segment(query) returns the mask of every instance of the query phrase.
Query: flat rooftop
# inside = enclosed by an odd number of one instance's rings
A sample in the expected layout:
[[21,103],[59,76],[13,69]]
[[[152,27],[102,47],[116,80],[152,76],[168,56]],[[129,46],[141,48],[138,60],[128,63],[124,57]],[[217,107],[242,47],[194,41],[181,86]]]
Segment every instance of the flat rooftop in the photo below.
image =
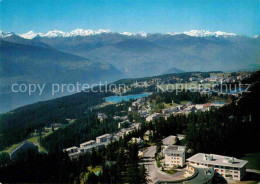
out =
[[169,145],[171,146],[166,147],[165,152],[167,155],[173,153],[181,153],[185,152],[185,147],[183,146],[173,145]]
[[[201,163],[206,164],[217,165],[222,166],[233,167],[237,167],[241,168],[248,163],[248,161],[242,160],[233,157],[221,156],[223,155],[209,154],[199,153],[187,159],[189,161]],[[213,159],[211,160],[206,160],[204,159],[204,155],[208,155],[213,156]],[[234,158],[234,162],[233,163],[225,162],[227,159],[231,159]]]
[[63,150],[69,151],[73,149],[78,149],[78,147],[74,146],[69,148],[67,148]]
[[110,136],[110,134],[106,134],[96,137],[96,139],[104,138]]
[[167,137],[162,140],[162,143],[165,145],[174,144],[175,142],[175,140],[176,136],[171,135]]
[[80,144],[80,146],[82,146],[94,143],[96,142],[93,140],[91,140]]

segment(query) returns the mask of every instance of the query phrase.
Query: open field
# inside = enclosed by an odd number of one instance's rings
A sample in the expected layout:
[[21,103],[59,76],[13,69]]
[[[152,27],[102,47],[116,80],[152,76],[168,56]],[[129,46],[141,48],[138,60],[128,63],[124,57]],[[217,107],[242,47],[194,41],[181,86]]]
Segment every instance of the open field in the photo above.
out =
[[[41,146],[40,147],[39,140],[40,136],[36,135],[33,135],[33,134],[28,138],[24,140],[25,141],[29,141],[39,146],[39,150],[45,152],[47,151]],[[10,154],[14,149],[20,145],[23,141],[22,140],[22,142],[15,144],[12,145],[8,147],[4,150],[0,151],[0,153],[2,152],[6,152]],[[53,132],[51,131],[47,132],[43,132],[42,135],[42,136],[46,136],[51,134]]]
[[[41,145],[40,147],[39,140],[40,136],[35,134],[36,133],[32,133],[28,138],[24,140],[24,141],[28,141],[33,143],[38,146],[39,146],[39,150],[43,152],[47,152],[46,151]],[[23,141],[21,142],[16,144],[14,144],[1,151],[0,150],[0,154],[2,152],[6,152],[10,154],[14,149],[20,145]],[[41,137],[47,136],[53,133],[52,129],[50,128],[45,128],[46,131],[45,132],[43,131],[41,136],[43,136]],[[63,126],[64,127],[70,124],[75,122],[76,120],[77,119],[73,119],[68,122],[70,123]],[[55,132],[57,129],[59,128],[55,128]]]

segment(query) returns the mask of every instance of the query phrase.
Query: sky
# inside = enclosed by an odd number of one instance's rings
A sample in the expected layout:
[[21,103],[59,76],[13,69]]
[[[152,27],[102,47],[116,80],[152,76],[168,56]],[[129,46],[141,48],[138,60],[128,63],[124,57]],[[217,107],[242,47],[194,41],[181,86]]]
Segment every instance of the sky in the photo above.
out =
[[0,0],[0,29],[5,32],[25,33],[31,30],[35,32],[40,32],[45,33],[51,30],[59,30],[69,32],[77,28],[98,30],[96,29],[108,29],[114,32],[138,32],[142,31],[148,33],[157,33],[180,32],[192,30],[199,30],[222,31],[251,36],[260,34],[260,0]]

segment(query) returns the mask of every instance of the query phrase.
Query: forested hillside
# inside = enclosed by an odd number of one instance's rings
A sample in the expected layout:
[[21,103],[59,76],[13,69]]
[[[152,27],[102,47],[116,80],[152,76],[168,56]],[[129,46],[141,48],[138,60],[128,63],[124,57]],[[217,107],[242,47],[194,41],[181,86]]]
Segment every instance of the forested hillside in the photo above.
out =
[[[143,122],[141,129],[130,134],[124,138],[109,144],[106,148],[95,150],[82,156],[77,159],[72,161],[64,154],[57,152],[48,155],[31,152],[22,160],[12,162],[7,165],[0,167],[0,180],[6,182],[44,182],[62,182],[83,181],[89,183],[95,183],[99,182],[108,183],[110,182],[117,183],[127,182],[132,183],[145,183],[146,172],[144,167],[139,164],[138,151],[137,145],[128,143],[131,137],[143,137],[145,130],[153,130],[154,134],[150,137],[150,141],[160,147],[162,139],[169,135],[174,135],[182,133],[186,135],[184,143],[189,151],[191,155],[199,152],[224,154],[231,156],[240,156],[244,153],[259,151],[260,146],[258,140],[260,139],[259,132],[260,125],[258,121],[260,115],[256,110],[260,102],[258,97],[260,89],[260,72],[258,72],[242,82],[251,83],[250,92],[243,93],[242,97],[234,98],[231,104],[221,108],[206,112],[192,113],[187,116],[171,116],[166,120],[162,118],[152,122]],[[72,144],[78,144],[78,141],[90,138],[96,135],[92,134],[88,135],[89,128],[88,125],[90,121],[94,121],[96,125],[92,131],[100,133],[108,128],[108,132],[113,130],[113,123],[103,122],[103,126],[93,117],[85,119],[69,126],[64,130],[61,129],[52,134],[48,139],[42,140],[45,145],[51,147],[58,144],[58,140],[53,146],[50,142],[57,138],[63,146],[68,141]],[[100,112],[106,112],[111,117],[114,115],[125,115],[123,111],[127,110],[127,102],[121,106],[112,105],[99,109]],[[95,175],[91,167],[97,167],[101,169],[100,175]],[[158,94],[152,98],[164,100],[164,96]]]
[[23,140],[31,133],[36,129],[39,129],[52,123],[64,121],[68,118],[69,119],[77,118],[85,116],[85,112],[87,111],[89,107],[97,105],[105,101],[104,100],[103,97],[111,95],[110,93],[105,93],[81,92],[81,93],[59,98],[58,99],[42,102],[41,102],[16,109],[13,111],[0,115],[0,150],[12,144],[17,143]]
[[[77,91],[73,91],[70,93],[66,89],[62,92],[52,95],[51,90],[52,84],[67,84],[86,83],[90,85],[94,83],[105,82],[111,82],[123,77],[122,73],[109,63],[92,61],[86,58],[72,54],[66,53],[53,48],[43,43],[24,39],[20,37],[14,36],[6,38],[6,40],[13,39],[17,43],[13,43],[0,39],[0,92],[0,102],[1,100],[0,112],[5,112],[12,109],[39,101],[51,99],[70,94]],[[12,89],[12,84],[23,84],[27,85],[32,84],[46,85],[41,95],[34,93],[30,94],[21,92],[15,93]]]

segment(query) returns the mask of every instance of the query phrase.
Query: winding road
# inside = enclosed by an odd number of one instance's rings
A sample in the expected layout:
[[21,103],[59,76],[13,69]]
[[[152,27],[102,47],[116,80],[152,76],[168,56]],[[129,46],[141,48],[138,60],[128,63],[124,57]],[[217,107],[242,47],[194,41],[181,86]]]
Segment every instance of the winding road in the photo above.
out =
[[168,173],[163,173],[160,171],[158,171],[157,167],[154,165],[156,164],[154,156],[155,156],[156,148],[156,146],[150,146],[152,147],[148,147],[144,152],[145,152],[143,158],[143,162],[146,168],[147,168],[148,174],[148,183],[155,183],[158,181],[170,181],[177,180],[185,178],[182,176],[183,172],[177,172],[176,174],[172,175],[166,174]]

